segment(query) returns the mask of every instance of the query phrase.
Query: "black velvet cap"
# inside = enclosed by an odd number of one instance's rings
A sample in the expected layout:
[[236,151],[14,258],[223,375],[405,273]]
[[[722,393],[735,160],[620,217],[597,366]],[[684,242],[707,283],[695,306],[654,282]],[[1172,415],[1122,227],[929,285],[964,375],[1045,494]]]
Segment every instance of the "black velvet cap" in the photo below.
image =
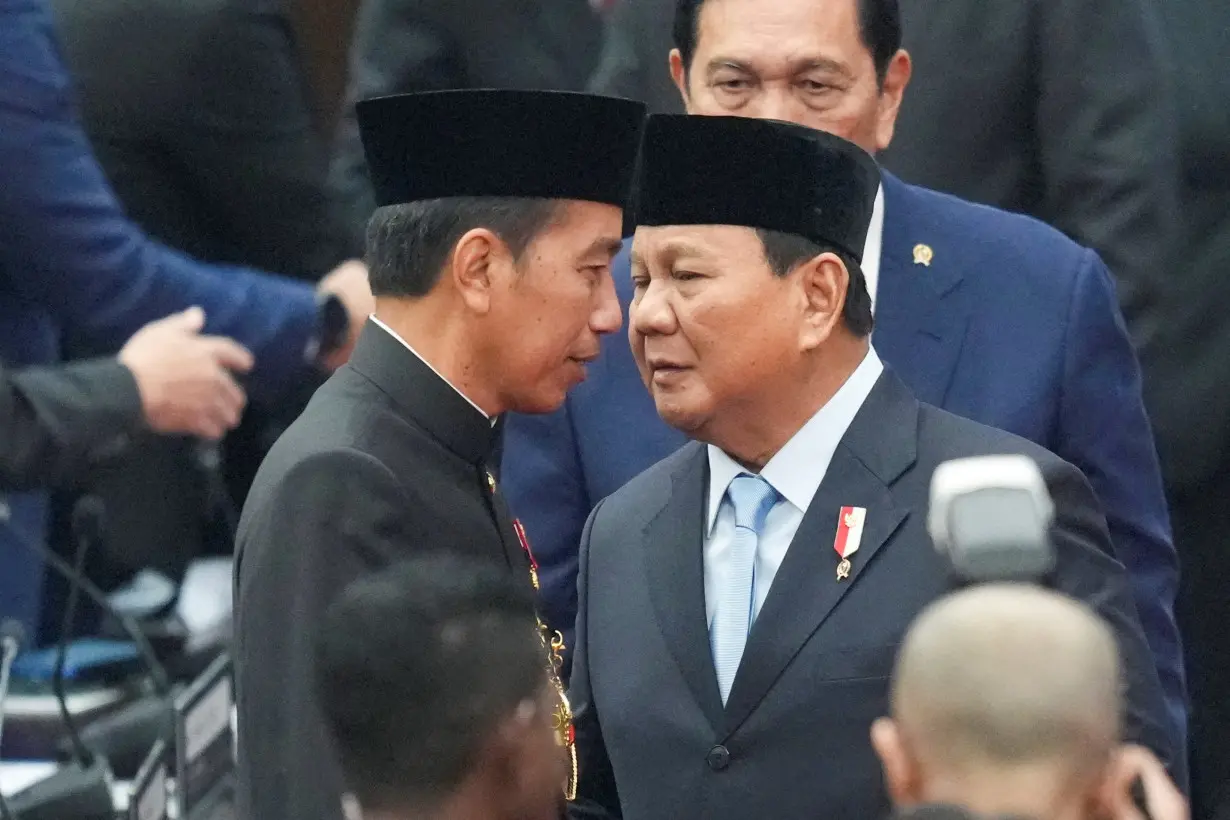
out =
[[881,175],[875,161],[859,147],[833,135],[785,122],[735,117],[652,115],[645,126],[631,215],[636,225],[737,225],[798,235],[846,252],[860,263]]
[[628,199],[639,140],[645,117],[644,105],[627,100],[576,93],[509,90],[465,90],[390,96],[360,101],[355,110],[378,206],[449,197],[519,197],[587,200],[625,207]]

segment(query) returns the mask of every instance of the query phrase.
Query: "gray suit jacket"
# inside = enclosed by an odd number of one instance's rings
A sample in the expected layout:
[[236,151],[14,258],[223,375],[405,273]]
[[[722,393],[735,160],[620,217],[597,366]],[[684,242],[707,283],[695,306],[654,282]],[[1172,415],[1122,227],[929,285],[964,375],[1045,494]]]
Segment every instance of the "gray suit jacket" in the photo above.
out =
[[[1054,535],[1059,561],[1048,584],[1091,605],[1112,624],[1123,654],[1127,691],[1126,736],[1155,750],[1183,778],[1182,752],[1171,746],[1158,678],[1135,612],[1123,567],[1113,558],[1104,520],[1088,484],[1075,468],[1033,444],[918,402],[893,373],[884,373],[843,439],[788,552],[752,632],[727,705],[721,704],[705,620],[702,550],[708,463],[703,445],[691,443],[637,477],[594,509],[582,539],[573,692],[582,780],[573,818],[621,816],[635,820],[743,820],[747,818],[884,817],[889,807],[868,732],[874,719],[887,713],[889,679],[898,643],[919,610],[955,586],[949,568],[933,548],[924,526],[930,481],[937,464],[953,458],[994,453],[1024,453],[1040,463],[1057,507]],[[833,541],[839,510],[848,504],[868,509],[863,539],[849,580],[837,582]]]

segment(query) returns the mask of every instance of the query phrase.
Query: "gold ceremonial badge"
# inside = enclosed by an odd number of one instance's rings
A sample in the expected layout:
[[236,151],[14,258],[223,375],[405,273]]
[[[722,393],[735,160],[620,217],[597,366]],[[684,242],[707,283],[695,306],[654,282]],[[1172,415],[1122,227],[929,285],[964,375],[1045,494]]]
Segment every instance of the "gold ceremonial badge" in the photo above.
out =
[[926,266],[930,266],[934,256],[933,250],[929,245],[923,244],[917,244],[913,249],[913,260],[915,264]]

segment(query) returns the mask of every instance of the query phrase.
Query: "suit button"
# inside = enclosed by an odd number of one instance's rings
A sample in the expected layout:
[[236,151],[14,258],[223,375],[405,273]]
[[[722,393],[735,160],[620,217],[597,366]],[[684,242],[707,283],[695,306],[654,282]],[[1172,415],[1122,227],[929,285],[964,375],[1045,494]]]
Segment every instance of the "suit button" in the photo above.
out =
[[712,771],[721,771],[727,768],[729,765],[731,757],[729,750],[721,744],[712,748],[708,753],[706,759],[707,764]]

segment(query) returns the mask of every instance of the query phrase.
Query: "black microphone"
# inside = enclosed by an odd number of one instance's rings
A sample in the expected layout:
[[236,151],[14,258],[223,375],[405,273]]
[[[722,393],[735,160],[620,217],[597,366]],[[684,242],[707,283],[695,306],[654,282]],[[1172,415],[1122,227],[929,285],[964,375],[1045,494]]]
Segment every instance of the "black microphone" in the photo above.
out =
[[64,611],[62,627],[52,679],[52,688],[59,705],[63,724],[74,751],[74,756],[82,768],[89,768],[94,761],[94,756],[87,748],[81,739],[78,728],[69,708],[63,680],[68,648],[71,641],[81,588],[79,579],[84,577],[85,560],[91,548],[102,539],[105,529],[105,509],[101,500],[95,496],[83,496],[74,506],[72,513],[72,530],[76,541],[75,562]]
[[132,617],[116,609],[106,594],[83,574],[75,570],[61,556],[41,543],[26,536],[15,527],[8,527],[8,534],[26,549],[37,555],[54,571],[69,583],[76,586],[95,604],[118,623],[125,634],[135,645],[145,665],[157,692],[163,695],[169,695],[171,691],[170,681],[165,668],[158,658],[147,638]]
[[[3,731],[5,712],[4,708],[9,689],[12,665],[24,640],[24,630],[19,622],[12,620],[5,620],[0,626],[0,687],[0,749],[3,748]],[[15,820],[1,789],[0,792],[0,820]]]

